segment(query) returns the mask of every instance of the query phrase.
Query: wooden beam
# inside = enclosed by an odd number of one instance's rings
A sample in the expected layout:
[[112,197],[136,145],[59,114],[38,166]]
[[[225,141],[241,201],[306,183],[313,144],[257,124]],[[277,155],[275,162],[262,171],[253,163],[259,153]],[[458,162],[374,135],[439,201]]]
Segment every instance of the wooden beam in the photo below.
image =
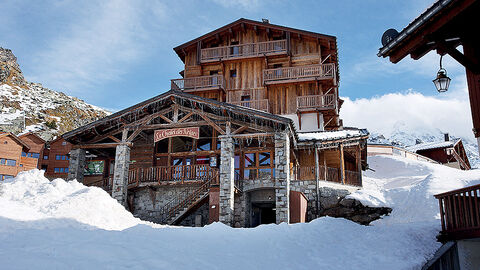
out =
[[168,123],[170,123],[174,122],[162,114],[159,114],[161,115],[157,115]]
[[122,142],[126,142],[126,141],[128,137],[128,131],[129,131],[128,129],[124,129],[122,132]]
[[341,142],[339,145],[339,151],[340,165],[340,169],[341,183],[344,184],[345,184],[345,175],[344,152],[343,145]]
[[232,134],[237,134],[242,132],[248,129],[250,127],[246,126],[241,126],[241,127],[232,132]]
[[258,28],[255,24],[253,28],[255,33],[256,34],[258,35]]
[[320,175],[319,160],[319,156],[318,151],[320,151],[316,148],[314,149],[315,153],[315,167],[316,193],[316,214],[318,218],[319,216],[319,211],[320,207],[319,196]]
[[443,40],[438,40],[437,42],[436,40],[437,46],[437,52],[442,55],[445,53],[447,53],[458,62],[462,65],[468,70],[475,74],[479,74],[480,72],[480,65],[479,63],[475,63],[469,59],[463,54],[455,48],[451,46],[450,46]]
[[197,121],[193,122],[174,123],[164,124],[155,124],[147,125],[139,127],[143,132],[143,130],[162,129],[172,128],[189,127],[201,126],[205,125],[209,125],[208,122],[204,121]]
[[193,115],[195,113],[192,111],[190,112],[189,112],[183,117],[179,120],[178,119],[178,123],[180,123],[184,121]]
[[128,137],[126,141],[128,142],[132,142],[142,131],[141,129],[138,129],[136,130]]
[[[266,137],[270,137],[274,136],[274,133],[252,133],[248,134],[230,134],[230,137],[235,138],[242,139],[249,138]],[[222,136],[221,134],[220,136]]]
[[119,143],[108,143],[90,144],[83,144],[73,145],[72,148],[75,149],[95,149],[110,148],[114,148],[119,145],[128,145],[130,148],[133,144],[130,142],[121,142]]
[[[118,129],[115,129],[101,136],[97,137],[90,141],[91,143],[95,143],[105,139],[108,138],[110,137],[108,136],[112,136],[121,132],[122,132],[122,131]],[[124,127],[122,126],[124,125],[120,126],[120,128]]]
[[122,141],[117,138],[111,135],[107,137],[109,138],[116,142],[120,142]]
[[198,111],[196,113],[201,117],[210,125],[215,129],[221,134],[224,135],[225,133],[225,131],[216,124],[202,112]]

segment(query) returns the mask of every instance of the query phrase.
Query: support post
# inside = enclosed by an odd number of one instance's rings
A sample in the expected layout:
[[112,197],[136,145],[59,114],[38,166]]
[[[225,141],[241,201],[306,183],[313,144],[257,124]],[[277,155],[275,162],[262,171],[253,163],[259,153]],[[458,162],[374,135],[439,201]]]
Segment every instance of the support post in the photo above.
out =
[[284,222],[289,223],[290,218],[289,211],[290,176],[289,168],[290,158],[290,143],[288,130],[283,132],[275,133],[275,179],[276,211],[276,223],[278,224]]
[[356,158],[357,166],[358,178],[358,182],[359,186],[362,186],[362,172],[361,155],[361,145],[359,144],[356,148]]
[[114,174],[112,192],[112,197],[118,201],[121,204],[125,206],[127,205],[127,198],[128,178],[128,174],[130,159],[130,147],[125,144],[121,144],[116,147]]
[[84,171],[86,160],[86,153],[85,149],[72,149],[69,154],[69,165],[68,172],[67,181],[71,181],[75,179],[79,182],[83,184],[84,176]]
[[319,188],[320,182],[319,184],[320,178],[319,161],[318,150],[319,149],[315,148],[315,170],[316,188],[316,212],[317,218],[319,217],[319,213],[320,207],[319,199],[320,195],[319,192]]
[[220,176],[220,181],[219,185],[220,189],[219,196],[219,221],[229,226],[233,226],[234,214],[234,147],[233,140],[228,131],[228,135],[220,136],[221,145]]
[[340,143],[339,145],[340,161],[340,169],[341,183],[344,184],[345,184],[345,170],[344,165],[345,167],[344,160],[344,153],[343,144]]

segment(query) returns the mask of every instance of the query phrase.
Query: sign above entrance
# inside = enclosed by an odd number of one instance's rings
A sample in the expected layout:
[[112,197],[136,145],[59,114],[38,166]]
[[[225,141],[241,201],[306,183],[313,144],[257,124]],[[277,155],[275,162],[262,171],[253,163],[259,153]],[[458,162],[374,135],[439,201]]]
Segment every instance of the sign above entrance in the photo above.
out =
[[195,139],[199,139],[199,127],[191,127],[187,128],[183,128],[169,129],[155,130],[154,137],[154,142],[157,142],[163,139],[173,137],[181,136],[190,137]]

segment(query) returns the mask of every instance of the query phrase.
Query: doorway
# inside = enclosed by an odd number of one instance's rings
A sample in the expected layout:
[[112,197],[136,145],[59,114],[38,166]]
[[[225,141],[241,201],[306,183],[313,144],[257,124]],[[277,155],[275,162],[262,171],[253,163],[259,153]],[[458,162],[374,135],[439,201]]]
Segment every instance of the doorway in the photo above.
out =
[[264,203],[252,203],[252,212],[251,227],[255,227],[262,224],[267,224],[276,223],[276,219],[275,204],[271,202],[266,202]]

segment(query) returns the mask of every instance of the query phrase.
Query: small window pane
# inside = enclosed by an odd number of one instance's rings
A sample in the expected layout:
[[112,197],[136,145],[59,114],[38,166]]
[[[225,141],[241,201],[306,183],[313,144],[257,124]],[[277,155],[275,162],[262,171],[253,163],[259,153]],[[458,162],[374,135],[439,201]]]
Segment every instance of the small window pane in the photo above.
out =
[[238,169],[239,167],[240,169],[240,157],[239,155],[235,155],[234,160],[234,168]]
[[259,165],[262,166],[270,166],[271,162],[271,153],[269,152],[261,152],[263,153],[259,153]]
[[9,166],[16,166],[16,160],[11,160],[7,159],[6,161],[6,165]]
[[61,156],[60,155],[56,155],[56,160],[61,160]]
[[2,159],[4,158],[0,159],[0,165],[4,165],[6,161],[6,159]]
[[22,157],[26,157],[27,155],[27,153],[22,151],[21,155]]
[[197,151],[206,151],[211,150],[211,139],[199,139],[197,142]]
[[244,179],[251,180],[257,179],[257,169],[246,169],[244,172]]
[[245,155],[245,167],[255,167],[256,165],[256,157],[255,153],[248,153],[246,154]]
[[44,155],[43,158],[44,160],[48,160],[49,155],[48,157],[48,155]]

